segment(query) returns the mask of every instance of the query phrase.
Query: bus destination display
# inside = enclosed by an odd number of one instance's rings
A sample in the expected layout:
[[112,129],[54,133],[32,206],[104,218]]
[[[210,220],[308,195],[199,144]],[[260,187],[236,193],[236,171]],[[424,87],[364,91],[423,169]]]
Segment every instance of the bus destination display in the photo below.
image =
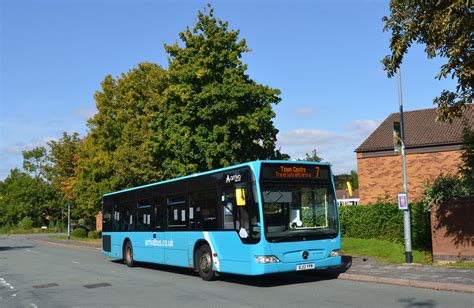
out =
[[261,172],[261,180],[266,180],[329,180],[329,170],[328,166],[320,165],[298,164],[263,164]]

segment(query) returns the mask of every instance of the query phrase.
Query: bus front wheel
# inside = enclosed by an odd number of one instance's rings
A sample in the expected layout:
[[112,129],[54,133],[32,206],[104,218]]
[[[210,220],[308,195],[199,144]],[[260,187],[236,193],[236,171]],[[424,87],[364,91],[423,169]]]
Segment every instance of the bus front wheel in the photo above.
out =
[[200,276],[203,280],[210,281],[216,278],[216,274],[213,269],[212,254],[212,252],[209,246],[210,245],[203,245],[200,249],[198,255],[198,272]]
[[128,267],[133,267],[134,265],[133,253],[133,249],[132,245],[130,241],[127,241],[126,245],[125,246],[123,254],[125,262]]

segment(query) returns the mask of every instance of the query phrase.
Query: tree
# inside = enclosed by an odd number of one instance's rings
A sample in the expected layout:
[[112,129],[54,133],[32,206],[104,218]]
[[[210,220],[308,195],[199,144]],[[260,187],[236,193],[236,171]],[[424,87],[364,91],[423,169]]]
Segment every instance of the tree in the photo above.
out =
[[22,151],[23,159],[23,168],[27,173],[36,178],[44,178],[45,172],[45,168],[46,170],[48,164],[47,157],[47,151],[45,147],[41,146],[33,148],[32,150]]
[[208,4],[208,11],[198,13],[197,21],[192,29],[188,28],[179,34],[183,47],[177,43],[164,46],[169,58],[168,80],[169,85],[163,94],[163,102],[154,114],[153,125],[154,130],[153,141],[156,157],[160,158],[161,167],[164,177],[168,178],[208,170],[252,160],[273,158],[282,154],[275,151],[276,136],[278,131],[273,124],[274,112],[271,106],[280,102],[280,91],[257,83],[246,74],[247,66],[241,60],[243,54],[250,52],[244,39],[239,39],[239,30],[229,30],[228,23],[214,17],[214,11]]
[[347,189],[347,182],[351,183],[352,188],[354,189],[358,189],[358,174],[355,170],[351,170],[350,174],[344,174],[336,175],[335,177],[335,181],[336,189],[339,190],[343,190]]
[[76,182],[76,174],[77,164],[79,156],[78,153],[81,140],[75,131],[71,136],[64,132],[62,138],[57,141],[52,141],[48,142],[50,149],[48,157],[50,164],[47,169],[46,175],[51,182],[52,186],[59,191],[64,194],[67,199],[71,200],[75,199],[74,189]]
[[466,182],[467,186],[470,187],[471,193],[474,193],[474,128],[470,127],[466,120],[464,124],[463,135],[463,141],[461,159],[461,164],[459,168],[460,173],[462,177]]
[[284,160],[288,156],[275,149],[277,129],[273,125],[274,112],[271,105],[280,102],[279,90],[255,83],[246,73],[247,66],[241,62],[242,53],[249,52],[245,40],[239,40],[239,31],[228,30],[228,24],[214,17],[211,7],[207,13],[199,12],[196,24],[192,30],[188,28],[179,35],[183,45],[164,45],[169,57],[168,71],[153,63],[142,63],[117,79],[107,75],[95,97],[98,112],[88,121],[89,133],[80,144],[75,189],[77,206],[76,213],[91,218],[100,208],[101,195],[107,192],[257,159],[279,158]]
[[107,75],[101,84],[101,91],[96,92],[95,97],[98,112],[88,120],[89,133],[80,143],[78,147],[78,159],[76,169],[76,182],[73,190],[77,197],[75,215],[91,220],[100,209],[102,194],[112,191],[143,184],[162,179],[161,168],[157,163],[161,160],[154,157],[150,140],[152,135],[160,132],[151,130],[152,113],[160,110],[156,105],[160,104],[161,100],[160,96],[166,86],[165,72],[160,66],[150,63],[141,63],[135,68],[115,79]]
[[312,154],[305,153],[306,157],[302,159],[296,159],[299,161],[306,161],[315,162],[319,162],[323,160],[323,158],[319,157],[317,154],[317,150],[315,149],[313,149],[311,153]]
[[54,216],[58,208],[60,198],[51,185],[39,177],[35,177],[18,169],[13,169],[5,180],[0,183],[0,225],[10,224],[15,225],[25,217],[31,218],[33,222],[33,226],[40,226],[47,222],[47,216]]
[[461,117],[465,110],[467,105],[472,103],[473,95],[473,73],[474,61],[472,55],[472,34],[474,27],[470,1],[462,0],[415,1],[411,0],[391,0],[390,5],[390,17],[384,16],[385,26],[383,31],[391,31],[392,35],[390,46],[391,54],[385,57],[382,62],[389,77],[393,76],[403,61],[403,57],[412,43],[418,43],[426,46],[425,50],[429,59],[437,56],[447,58],[447,63],[441,66],[441,69],[436,78],[456,77],[458,84],[455,92],[444,90],[439,97],[434,99],[434,103],[438,105],[438,119],[444,121],[451,121],[456,117]]

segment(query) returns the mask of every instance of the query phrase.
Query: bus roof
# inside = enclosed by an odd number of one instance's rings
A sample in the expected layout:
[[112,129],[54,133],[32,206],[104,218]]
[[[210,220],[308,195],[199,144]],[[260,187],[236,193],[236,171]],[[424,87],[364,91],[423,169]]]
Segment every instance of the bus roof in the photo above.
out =
[[104,194],[103,197],[125,192],[143,188],[150,187],[167,183],[195,177],[203,175],[211,174],[223,171],[231,170],[237,168],[247,166],[251,167],[251,168],[259,166],[263,163],[273,163],[310,164],[324,165],[331,166],[331,164],[327,162],[315,162],[301,161],[279,160],[257,160],[230,166],[212,170],[193,174],[171,179],[139,186],[125,189],[119,191],[111,192]]

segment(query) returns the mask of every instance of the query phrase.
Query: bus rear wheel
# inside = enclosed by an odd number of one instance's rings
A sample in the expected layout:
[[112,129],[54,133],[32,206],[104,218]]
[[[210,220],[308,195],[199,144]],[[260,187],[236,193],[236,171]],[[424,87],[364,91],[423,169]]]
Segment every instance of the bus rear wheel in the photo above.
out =
[[203,245],[199,250],[198,254],[198,258],[197,262],[198,272],[201,278],[206,281],[210,281],[215,279],[216,278],[216,274],[214,270],[213,269],[212,252],[209,246],[210,245]]
[[133,249],[132,245],[130,241],[127,241],[126,245],[125,245],[123,253],[124,259],[125,262],[128,267],[133,267],[135,262],[134,263],[133,254]]

